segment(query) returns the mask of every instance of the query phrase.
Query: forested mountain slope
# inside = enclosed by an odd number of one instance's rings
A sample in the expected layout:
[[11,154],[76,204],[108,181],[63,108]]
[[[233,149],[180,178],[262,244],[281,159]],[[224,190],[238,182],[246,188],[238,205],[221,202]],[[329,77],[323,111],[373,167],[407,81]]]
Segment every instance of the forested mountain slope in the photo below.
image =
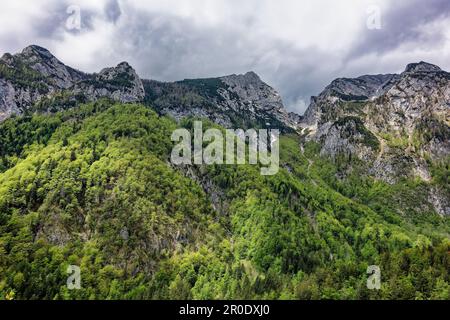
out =
[[[313,100],[304,117],[290,114],[284,109],[280,95],[253,73],[216,78],[187,80],[171,83],[140,79],[127,62],[95,74],[86,74],[66,66],[43,48],[31,46],[16,55],[5,54],[0,61],[0,299],[402,299],[450,299],[450,225],[449,140],[449,74],[428,63],[410,64],[401,75],[382,75],[337,79]],[[169,160],[174,144],[170,137],[176,128],[193,129],[195,120],[203,119],[203,128],[275,128],[280,129],[280,171],[275,176],[261,176],[259,165],[173,165]],[[367,266],[378,265],[381,271],[381,290],[368,290],[367,285]],[[68,265],[80,266],[81,290],[69,290],[66,283]]]
[[[1,125],[3,169],[0,175],[0,291],[3,298],[13,296],[18,299],[117,298],[133,299],[150,298],[226,298],[352,299],[366,298],[414,299],[419,298],[449,298],[449,219],[427,210],[398,215],[401,204],[390,198],[418,201],[424,182],[412,181],[394,185],[368,179],[336,180],[337,164],[318,154],[320,146],[313,142],[306,143],[303,153],[300,147],[301,138],[296,135],[283,136],[281,143],[282,170],[275,176],[261,176],[257,166],[245,165],[174,167],[168,162],[172,144],[168,138],[177,124],[172,120],[159,116],[149,108],[141,105],[114,104],[110,101],[101,101],[54,114],[10,119]],[[380,265],[383,279],[380,292],[366,289],[367,265]],[[69,291],[66,286],[68,264],[79,265],[82,271],[82,289]],[[185,120],[180,125],[191,129],[192,120]]]

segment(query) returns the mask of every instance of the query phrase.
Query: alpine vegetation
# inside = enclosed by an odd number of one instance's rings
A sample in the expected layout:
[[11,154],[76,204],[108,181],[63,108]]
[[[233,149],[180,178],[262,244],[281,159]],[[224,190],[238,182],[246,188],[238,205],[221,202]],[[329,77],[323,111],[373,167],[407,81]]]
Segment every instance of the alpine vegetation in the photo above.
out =
[[[401,74],[367,75],[356,78],[339,78],[330,83],[311,103],[304,116],[287,112],[280,94],[254,73],[170,82],[144,79],[126,62],[90,75],[66,66],[43,47],[31,46],[16,54],[5,54],[0,60],[0,300],[172,299],[177,300],[287,300],[450,300],[450,73],[427,62],[411,63]],[[211,312],[185,304],[178,314],[206,316]],[[229,307],[230,315],[250,311]],[[267,311],[253,305],[253,314]]]
[[[222,130],[212,128],[203,132],[203,125],[201,121],[194,121],[193,140],[191,133],[188,129],[176,129],[171,136],[171,140],[179,143],[172,149],[171,160],[172,164],[177,165],[200,165],[204,164],[209,165],[221,165],[223,164],[232,165],[236,164],[243,165],[247,163],[253,165],[261,165],[260,175],[274,175],[278,173],[279,169],[279,130],[275,129],[249,129],[245,131],[242,129],[225,129],[225,138]],[[205,143],[209,144],[204,148]]]

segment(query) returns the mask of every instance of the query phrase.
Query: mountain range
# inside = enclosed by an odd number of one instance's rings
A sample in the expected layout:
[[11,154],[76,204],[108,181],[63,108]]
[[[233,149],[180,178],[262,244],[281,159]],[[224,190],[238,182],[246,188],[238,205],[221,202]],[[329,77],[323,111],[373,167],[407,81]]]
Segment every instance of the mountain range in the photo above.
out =
[[[311,103],[304,116],[287,112],[277,91],[262,81],[255,72],[208,79],[189,79],[171,83],[140,79],[135,70],[126,62],[120,63],[117,67],[104,69],[97,74],[86,74],[65,65],[44,48],[32,45],[15,55],[5,54],[0,61],[0,121],[14,115],[37,111],[61,111],[81,102],[92,102],[104,97],[123,103],[139,102],[150,105],[160,114],[170,116],[178,121],[187,117],[205,118],[227,128],[247,128],[251,127],[276,128],[286,132],[300,132],[306,140],[316,140],[322,145],[321,154],[333,157],[344,154],[356,157],[371,164],[366,171],[377,178],[392,183],[403,177],[415,177],[430,182],[431,176],[428,159],[439,161],[445,159],[450,153],[450,74],[431,64],[424,62],[409,64],[402,74],[366,75],[354,79],[346,78],[336,79],[317,97],[312,97]],[[431,189],[430,199],[441,214],[450,214],[450,202],[443,190]]]
[[[6,53],[0,60],[0,298],[51,299],[117,298],[122,299],[239,299],[449,299],[450,241],[450,73],[426,62],[412,63],[400,74],[373,75],[336,79],[312,100],[304,116],[290,113],[284,107],[280,94],[253,72],[214,78],[165,82],[141,79],[126,61],[91,75],[67,66],[42,47],[32,45],[15,55]],[[226,128],[271,128],[280,130],[280,173],[273,177],[262,177],[254,166],[175,166],[169,163],[172,131],[179,126],[192,131],[194,119],[204,119],[205,127]],[[70,265],[81,265],[84,286],[81,290],[71,291],[65,287],[65,269]],[[365,287],[368,265],[379,265],[383,271],[382,290],[372,292]]]

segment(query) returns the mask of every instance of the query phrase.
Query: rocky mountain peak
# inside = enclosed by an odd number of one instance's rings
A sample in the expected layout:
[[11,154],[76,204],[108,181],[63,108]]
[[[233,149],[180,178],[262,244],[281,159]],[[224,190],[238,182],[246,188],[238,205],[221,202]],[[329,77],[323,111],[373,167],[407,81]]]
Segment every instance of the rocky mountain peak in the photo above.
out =
[[128,62],[120,62],[116,67],[106,68],[101,71],[98,75],[99,78],[105,80],[113,80],[119,78],[124,81],[127,81],[132,82],[138,79],[139,79],[139,77],[133,67],[130,66]]
[[[104,97],[123,102],[137,102],[144,101],[163,113],[178,118],[186,116],[194,116],[206,118],[228,127],[235,126],[250,126],[283,128],[294,127],[298,117],[290,116],[284,108],[282,100],[277,91],[266,83],[253,71],[243,74],[204,79],[189,79],[173,83],[162,83],[155,81],[144,81],[146,86],[129,63],[121,62],[115,67],[106,68],[95,74],[86,74],[66,66],[46,49],[36,45],[32,45],[15,55],[5,54],[0,62],[4,67],[0,76],[0,122],[13,114],[20,114],[36,105],[40,101],[62,93],[71,97],[81,97],[83,101],[91,101]],[[66,106],[52,106],[52,110],[58,110]]]
[[41,80],[54,89],[67,89],[73,86],[76,82],[85,78],[86,76],[83,72],[76,70],[67,66],[59,60],[48,50],[36,45],[32,45],[27,47],[20,53],[13,56],[13,63],[12,67],[20,69],[20,66],[24,66],[38,73],[43,79]]
[[341,78],[334,81],[327,87],[324,93],[344,100],[366,100],[378,95],[382,92],[379,90],[395,76],[392,74],[381,74],[377,75],[366,75],[356,78]]
[[[7,52],[0,60],[0,122],[14,114],[20,114],[29,109],[44,99],[63,93],[67,96],[84,97],[83,101],[92,101],[103,97],[107,97],[122,102],[138,102],[144,100],[144,90],[142,82],[133,68],[124,61],[114,68],[107,68],[96,74],[86,74],[65,65],[46,49],[36,45],[30,45],[17,54],[12,55]],[[61,106],[52,106],[52,109],[64,108],[63,102]]]
[[364,76],[352,79],[341,78],[334,81],[316,98],[312,99],[311,104],[299,126],[308,133],[307,137],[322,144],[322,153],[334,157],[342,153],[356,156],[372,167],[368,170],[376,177],[391,183],[403,177],[416,177],[428,182],[431,175],[427,160],[440,161],[450,154],[450,81],[450,75],[437,66],[424,62],[409,64],[401,75],[390,74],[386,75]]
[[254,83],[258,82],[262,82],[262,81],[258,74],[253,71],[249,71],[243,75],[243,78],[247,80],[249,82],[254,82]]
[[306,126],[314,126],[322,115],[330,111],[336,107],[342,102],[361,101],[367,101],[375,99],[381,96],[393,86],[399,77],[399,75],[393,74],[379,74],[375,75],[365,75],[355,78],[339,78],[333,81],[321,92],[319,96],[311,98],[311,103],[309,107],[306,111],[302,121]]
[[289,115],[284,108],[281,97],[277,91],[266,83],[254,72],[250,71],[244,74],[234,74],[217,78],[195,79],[188,79],[173,83],[165,83],[149,80],[144,80],[147,101],[161,113],[169,115],[176,119],[190,116],[207,118],[225,127],[261,127],[278,128],[282,130],[292,130],[295,126],[297,118]]
[[256,119],[260,118],[266,125],[271,126],[276,124],[291,127],[295,126],[284,107],[282,99],[278,92],[273,88],[263,81],[255,72],[251,71],[241,75],[233,75],[220,78],[222,82],[227,86],[218,92],[227,103],[227,107],[244,114],[249,113],[252,118]]
[[116,66],[116,69],[119,69],[124,71],[128,71],[132,70],[135,71],[134,69],[128,62],[124,61],[120,63]]
[[21,53],[13,55],[10,53],[6,53],[2,56],[0,60],[5,63],[14,68],[15,63],[20,62],[24,63],[33,64],[38,62],[47,61],[56,58],[46,49],[35,45],[31,45],[23,49]]
[[37,45],[31,45],[23,49],[22,54],[24,56],[38,56],[36,57],[51,59],[55,57],[50,53],[50,51],[44,48]]
[[244,74],[235,75],[237,74],[226,76],[219,78],[226,83],[232,86],[237,87],[247,87],[251,86],[256,87],[263,86],[267,86],[255,72],[251,71]]
[[99,97],[106,96],[113,98],[115,100],[123,102],[138,102],[144,100],[145,95],[145,91],[141,80],[134,69],[126,62],[121,62],[115,67],[103,69],[99,74],[94,74],[91,80],[82,84],[79,88],[80,93],[87,94],[91,99],[98,99]]
[[426,72],[439,72],[443,70],[439,67],[435,65],[425,62],[422,61],[418,63],[412,63],[406,66],[405,73],[409,73]]
[[59,69],[75,71],[74,69],[68,67],[59,60],[51,53],[46,49],[36,45],[32,45],[27,47],[20,53],[15,56],[17,60],[21,60],[19,61],[26,64],[35,70],[39,72],[45,72],[50,73],[47,75],[55,75]]
[[228,88],[228,90],[233,92],[238,97],[244,101],[253,102],[258,101],[267,107],[284,108],[280,95],[277,91],[262,80],[255,72],[251,71],[244,74],[227,76],[219,78]]

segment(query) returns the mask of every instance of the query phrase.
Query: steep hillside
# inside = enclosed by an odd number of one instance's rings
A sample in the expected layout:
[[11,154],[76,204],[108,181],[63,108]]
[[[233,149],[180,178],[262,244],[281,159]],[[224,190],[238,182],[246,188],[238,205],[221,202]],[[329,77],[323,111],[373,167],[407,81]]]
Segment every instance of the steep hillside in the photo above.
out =
[[185,117],[194,116],[208,119],[227,128],[248,128],[252,127],[263,128],[276,128],[291,132],[295,127],[295,123],[284,108],[280,95],[272,88],[265,83],[253,72],[249,72],[244,75],[232,75],[220,78],[200,79],[190,79],[172,83],[163,83],[155,81],[143,80],[146,93],[146,102],[156,108],[161,114],[168,115],[179,120]]
[[[32,46],[15,55],[6,54],[0,61],[0,299],[450,299],[450,245],[449,120],[450,100],[449,73],[427,63],[410,64],[401,75],[362,76],[356,79],[337,79],[315,98],[304,117],[285,112],[280,95],[253,72],[219,78],[186,80],[170,83],[139,79],[133,68],[125,62],[96,74],[86,74],[67,67],[43,48]],[[275,176],[261,176],[259,165],[173,165],[170,160],[173,143],[170,137],[176,128],[192,131],[198,118],[203,119],[203,128],[280,128],[280,171]],[[82,288],[70,291],[66,285],[68,265],[80,266]],[[382,273],[381,290],[368,290],[367,267],[371,265],[379,266]]]
[[144,90],[141,81],[133,69],[125,62],[120,64],[115,68],[107,68],[96,74],[86,74],[66,66],[55,57],[46,49],[34,45],[26,48],[20,53],[15,55],[5,54],[0,60],[0,122],[13,115],[19,115],[30,110],[34,111],[37,103],[39,111],[58,111],[65,108],[72,107],[78,103],[92,101],[106,97],[122,102],[137,102],[144,99]]
[[66,66],[46,49],[34,45],[26,48],[18,55],[5,54],[0,60],[0,122],[11,116],[38,111],[43,112],[55,112],[69,108],[81,103],[91,102],[103,98],[109,98],[119,102],[143,102],[154,107],[159,113],[167,115],[179,120],[187,116],[197,116],[209,119],[226,127],[261,127],[278,128],[290,132],[296,123],[285,110],[280,96],[275,90],[265,83],[253,71],[243,75],[234,75],[218,78],[185,80],[173,83],[164,83],[152,80],[141,80],[131,66],[126,61],[113,68],[105,68],[97,74],[87,74]]
[[408,65],[405,71],[399,75],[364,76],[356,79],[337,79],[318,97],[314,98],[300,125],[307,139],[321,143],[321,154],[335,158],[344,156],[357,158],[365,162],[365,173],[392,184],[405,179],[419,179],[429,183],[429,200],[441,214],[450,214],[450,204],[448,175],[440,186],[433,184],[433,172],[439,171],[448,172],[450,149],[450,74],[433,65],[422,62]]
[[[51,115],[16,118],[5,121],[0,127],[4,165],[0,178],[0,297],[13,296],[18,299],[118,298],[123,299],[161,298],[229,299],[244,298],[330,299],[379,298],[403,299],[426,298],[449,298],[449,220],[425,209],[420,215],[398,215],[396,203],[389,201],[389,195],[420,195],[421,184],[391,186],[380,182],[355,180],[347,184],[333,185],[334,172],[338,171],[333,162],[317,155],[318,145],[311,142],[300,152],[300,137],[292,134],[281,138],[281,172],[274,176],[261,176],[257,166],[245,165],[174,167],[168,161],[172,145],[169,138],[176,124],[173,120],[159,116],[146,106],[114,104],[108,100],[94,103]],[[382,291],[369,291],[366,287],[367,265],[379,264],[383,271]],[[82,289],[70,291],[66,286],[68,264],[81,266]],[[353,198],[342,195],[351,192],[346,189],[366,191]],[[187,128],[193,127],[189,119],[180,123]]]

